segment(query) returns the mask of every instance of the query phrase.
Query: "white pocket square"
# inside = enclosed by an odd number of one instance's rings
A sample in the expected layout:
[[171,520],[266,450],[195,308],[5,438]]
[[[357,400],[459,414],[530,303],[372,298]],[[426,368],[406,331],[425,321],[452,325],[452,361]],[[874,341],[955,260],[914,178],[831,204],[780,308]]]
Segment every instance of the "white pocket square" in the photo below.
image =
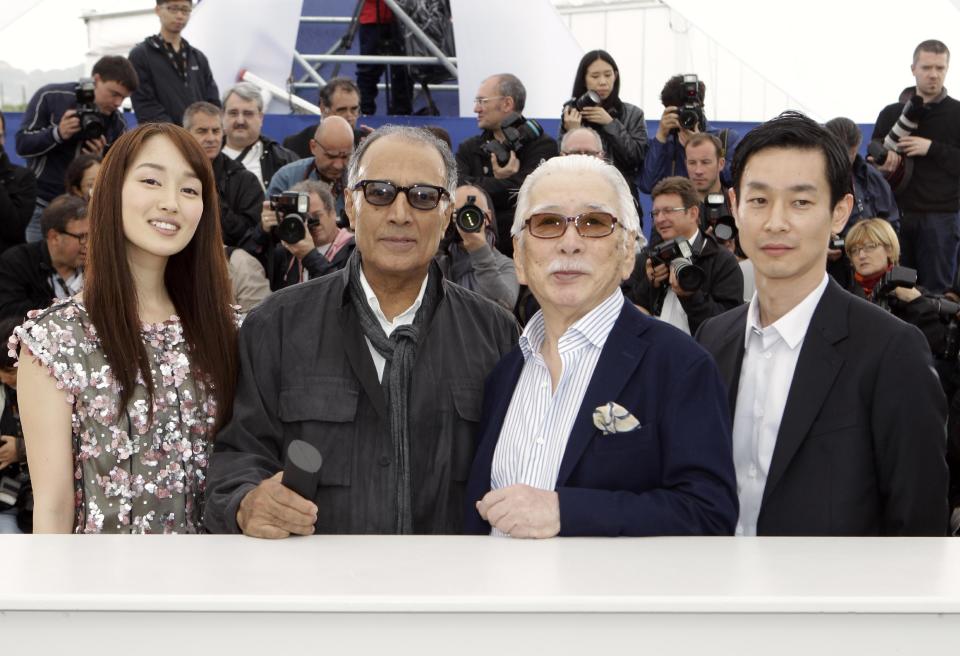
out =
[[639,422],[632,414],[619,404],[611,401],[596,408],[593,414],[593,422],[597,429],[601,430],[604,435],[626,432],[635,430],[640,426]]

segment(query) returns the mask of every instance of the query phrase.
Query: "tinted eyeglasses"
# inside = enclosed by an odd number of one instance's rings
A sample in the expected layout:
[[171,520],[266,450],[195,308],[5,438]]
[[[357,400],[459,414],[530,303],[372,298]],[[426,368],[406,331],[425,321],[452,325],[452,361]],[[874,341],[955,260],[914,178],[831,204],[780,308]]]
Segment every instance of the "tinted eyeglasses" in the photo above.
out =
[[605,237],[613,233],[618,219],[609,213],[595,211],[569,217],[554,213],[540,213],[531,215],[524,223],[532,236],[547,239],[558,238],[564,235],[569,224],[573,223],[579,235],[586,238],[600,238]]
[[352,189],[362,191],[366,201],[372,205],[379,206],[388,206],[394,202],[399,193],[403,192],[411,207],[421,210],[431,210],[437,207],[442,198],[450,198],[449,192],[443,187],[421,183],[404,187],[385,180],[360,180]]

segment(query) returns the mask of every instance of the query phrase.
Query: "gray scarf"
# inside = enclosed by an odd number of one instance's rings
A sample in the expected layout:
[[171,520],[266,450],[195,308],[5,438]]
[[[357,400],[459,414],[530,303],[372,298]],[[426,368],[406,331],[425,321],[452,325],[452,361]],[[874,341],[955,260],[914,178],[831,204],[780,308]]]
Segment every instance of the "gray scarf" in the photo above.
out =
[[351,256],[349,262],[349,292],[364,335],[386,362],[382,382],[389,414],[389,428],[398,470],[396,496],[397,510],[396,533],[401,534],[412,534],[412,511],[410,477],[408,398],[417,345],[423,330],[429,326],[439,299],[442,276],[436,264],[431,262],[424,297],[411,325],[398,326],[388,338],[367,301],[361,282],[361,254],[357,249]]

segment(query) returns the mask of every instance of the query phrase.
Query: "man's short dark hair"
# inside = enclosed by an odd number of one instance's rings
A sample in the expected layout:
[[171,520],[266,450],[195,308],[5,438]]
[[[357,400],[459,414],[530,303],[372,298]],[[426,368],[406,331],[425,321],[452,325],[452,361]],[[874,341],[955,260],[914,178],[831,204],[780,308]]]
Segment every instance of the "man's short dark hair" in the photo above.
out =
[[423,126],[423,129],[428,131],[445,143],[453,150],[453,144],[449,132],[440,126],[429,125],[427,126]]
[[913,62],[915,65],[919,58],[920,52],[927,52],[935,54],[946,54],[948,62],[950,57],[950,53],[948,47],[941,41],[932,39],[923,41],[915,48],[913,56]]
[[112,55],[108,55],[101,58],[97,61],[92,70],[92,75],[98,75],[104,81],[114,81],[122,85],[125,89],[131,93],[135,92],[139,86],[139,81],[136,71],[126,57]]
[[740,184],[744,170],[750,158],[757,153],[770,148],[780,148],[819,151],[823,153],[825,160],[825,173],[830,189],[831,207],[835,206],[851,189],[851,173],[847,150],[831,132],[802,113],[794,111],[787,111],[749,131],[738,144],[735,150],[732,165],[733,188],[740,197]]
[[503,96],[512,98],[514,102],[514,108],[516,112],[522,113],[525,105],[526,93],[525,87],[519,79],[515,75],[508,73],[502,73],[494,76],[497,80],[497,94]]
[[650,195],[652,200],[654,200],[661,195],[674,194],[680,197],[684,207],[689,208],[699,205],[699,197],[693,184],[688,178],[680,176],[671,176],[661,179],[653,188]]
[[40,221],[42,233],[46,237],[50,230],[58,232],[64,232],[68,222],[86,217],[87,203],[79,197],[69,194],[63,194],[53,199],[41,215]]
[[[668,80],[662,89],[660,96],[661,101],[664,107],[672,106],[679,107],[684,103],[683,82],[683,75],[675,75]],[[699,79],[698,86],[698,100],[703,106],[705,95],[705,85],[703,81]]]
[[348,92],[356,92],[359,96],[359,89],[355,82],[351,79],[346,77],[334,77],[327,81],[327,84],[319,89],[319,104],[323,107],[332,107],[332,99],[337,90],[344,90]]
[[723,143],[721,141],[716,135],[709,133],[696,133],[689,138],[684,149],[697,146],[703,143],[712,143],[714,146],[716,154],[718,160],[724,157]]
[[829,131],[843,144],[848,148],[856,148],[860,146],[862,139],[862,134],[856,123],[852,120],[846,117],[836,117],[823,125]]
[[221,108],[207,101],[196,101],[188,106],[185,110],[182,119],[182,124],[185,129],[189,130],[193,117],[198,113],[202,113],[214,117],[221,118]]

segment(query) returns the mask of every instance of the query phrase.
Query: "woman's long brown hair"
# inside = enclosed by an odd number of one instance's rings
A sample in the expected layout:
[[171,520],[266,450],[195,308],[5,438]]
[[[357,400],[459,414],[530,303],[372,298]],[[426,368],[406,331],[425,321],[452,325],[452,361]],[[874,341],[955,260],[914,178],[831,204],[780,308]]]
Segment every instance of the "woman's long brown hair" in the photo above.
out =
[[189,352],[192,374],[200,378],[217,400],[216,431],[231,417],[238,367],[237,332],[230,303],[231,293],[220,227],[218,194],[210,161],[187,131],[173,124],[149,123],[124,134],[111,147],[98,174],[89,209],[90,234],[83,295],[85,306],[98,334],[108,363],[121,390],[119,408],[122,413],[131,397],[137,373],[141,373],[151,401],[155,392],[148,355],[142,339],[137,294],[127,257],[127,243],[122,222],[122,191],[127,172],[147,140],[162,136],[168,138],[184,157],[202,184],[203,211],[194,236],[184,249],[168,258],[164,276],[166,289],[181,321]]

